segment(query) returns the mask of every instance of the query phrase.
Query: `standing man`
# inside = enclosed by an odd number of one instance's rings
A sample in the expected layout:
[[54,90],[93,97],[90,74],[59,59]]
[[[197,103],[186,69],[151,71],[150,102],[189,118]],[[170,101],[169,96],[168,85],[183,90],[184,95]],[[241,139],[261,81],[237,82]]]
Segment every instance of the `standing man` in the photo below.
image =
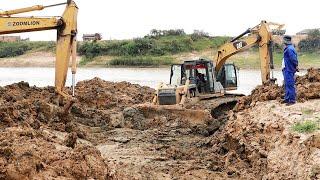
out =
[[296,101],[296,96],[295,81],[295,77],[294,79],[295,74],[298,70],[298,60],[296,51],[291,41],[291,36],[285,35],[283,38],[284,43],[285,47],[284,52],[282,69],[284,78],[285,94],[284,102],[288,105],[293,105]]

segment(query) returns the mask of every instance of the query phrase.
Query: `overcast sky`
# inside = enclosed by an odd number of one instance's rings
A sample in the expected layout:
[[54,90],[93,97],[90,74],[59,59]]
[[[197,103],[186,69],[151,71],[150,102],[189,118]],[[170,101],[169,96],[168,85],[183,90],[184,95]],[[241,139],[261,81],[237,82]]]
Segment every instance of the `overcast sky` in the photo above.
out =
[[[277,22],[286,24],[287,34],[294,34],[299,31],[306,28],[320,28],[320,12],[319,14],[320,1],[314,0],[295,1],[273,0],[221,0],[217,1],[213,0],[75,0],[79,8],[78,26],[79,34],[79,39],[85,33],[93,33],[97,32],[102,33],[104,39],[127,39],[144,36],[153,28],[160,29],[175,29],[180,28],[184,29],[187,33],[191,33],[194,29],[203,30],[213,35],[227,35],[234,36],[240,34],[248,28],[256,25],[262,20]],[[41,5],[46,5],[55,3],[64,2],[64,0],[0,0],[1,4],[1,10],[7,10],[40,4]],[[28,37],[32,40],[55,40],[57,34],[51,31],[22,34],[24,38]],[[64,7],[46,9],[40,12],[27,13],[22,15],[28,16],[33,15],[49,16],[53,15],[57,16],[62,14]]]

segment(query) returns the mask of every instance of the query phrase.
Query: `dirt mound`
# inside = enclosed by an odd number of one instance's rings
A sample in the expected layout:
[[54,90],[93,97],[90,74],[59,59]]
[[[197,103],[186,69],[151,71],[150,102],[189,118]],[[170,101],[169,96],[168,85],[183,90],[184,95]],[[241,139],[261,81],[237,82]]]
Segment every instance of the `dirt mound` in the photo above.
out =
[[126,107],[133,105],[151,101],[154,94],[154,89],[147,87],[143,87],[139,85],[133,84],[127,82],[123,82],[115,83],[102,80],[98,78],[94,78],[94,79],[86,81],[79,82],[76,87],[77,91],[77,99],[79,100],[78,105],[84,105],[88,108],[103,109],[111,109],[122,110]]
[[122,111],[127,107],[137,104],[143,103],[151,101],[154,94],[154,89],[148,87],[144,87],[126,82],[115,83],[102,80],[98,78],[94,78],[94,79],[86,81],[79,82],[76,87],[77,91],[76,96],[78,100],[72,107],[71,111],[79,121],[83,124],[100,127],[103,126],[107,128],[123,127],[124,120],[122,115]]
[[[150,102],[154,93],[153,89],[124,82],[118,83],[108,82],[97,78],[77,83],[77,102],[73,105],[69,114],[64,113],[62,107],[65,102],[57,100],[53,87],[42,88],[32,87],[23,82],[0,88],[0,179],[31,179],[35,178],[64,179],[199,179],[268,179],[285,178],[298,179],[319,178],[319,134],[305,135],[290,132],[290,125],[304,116],[295,119],[298,113],[288,117],[288,114],[299,111],[296,106],[290,107],[283,106],[275,101],[266,102],[271,99],[278,99],[283,92],[282,88],[271,84],[257,88],[251,96],[244,102],[243,111],[237,112],[229,111],[229,107],[220,107],[230,114],[210,112],[210,108],[215,105],[216,101],[208,102],[177,111],[177,109],[151,109],[146,106],[137,104]],[[319,82],[318,74],[310,69],[308,75],[298,78],[298,88],[308,88]],[[311,106],[315,108],[315,113],[320,111],[318,101],[313,103],[306,102],[299,107]],[[313,118],[318,118],[319,114],[315,114]],[[219,118],[213,118],[209,115],[215,115]]]
[[72,106],[71,113],[64,113],[63,106],[66,102],[58,100],[53,87],[40,88],[34,87],[30,87],[28,83],[22,82],[0,88],[0,126],[2,130],[0,134],[0,179],[22,179],[26,177],[31,179],[35,177],[51,178],[96,179],[106,179],[111,178],[108,168],[101,156],[100,152],[92,145],[97,143],[86,126],[84,125],[97,126],[103,125],[114,128],[124,119],[120,117],[117,119],[117,114],[122,113],[123,109],[134,104],[152,100],[153,89],[132,84],[126,82],[116,83],[104,81],[98,78],[77,83],[77,97],[78,101]]
[[[252,91],[251,95],[241,98],[235,108],[238,111],[248,108],[253,105],[257,102],[273,100],[278,100],[280,101],[284,96],[284,88],[283,86],[279,86],[270,82],[263,85],[258,86]],[[303,76],[297,76],[296,81],[297,97],[297,101],[299,102],[303,102],[307,100],[320,98],[320,69],[316,69],[310,68],[312,69],[308,69],[307,74]]]
[[104,179],[109,176],[107,171],[108,169],[101,156],[99,151],[93,147],[82,145],[77,146],[75,149],[67,148],[59,138],[55,134],[49,133],[49,130],[36,131],[31,128],[18,128],[17,127],[4,129],[0,134],[0,179],[22,179],[27,178],[32,179],[36,177],[39,178],[69,178],[82,179],[89,178]]
[[[238,113],[231,115],[229,120],[224,128],[213,136],[211,142],[212,148],[211,157],[213,161],[210,166],[213,171],[226,173],[226,177],[240,179],[316,179],[320,177],[319,165],[320,155],[319,157],[320,150],[316,144],[319,144],[319,131],[312,134],[302,134],[292,131],[291,125],[304,119],[304,115],[296,112],[307,106],[311,108],[319,109],[318,102],[309,102],[305,104],[297,104],[298,107],[287,107],[275,102],[260,102],[255,106]],[[317,113],[311,114],[309,118],[316,118]],[[298,113],[295,115],[288,116],[288,114]]]

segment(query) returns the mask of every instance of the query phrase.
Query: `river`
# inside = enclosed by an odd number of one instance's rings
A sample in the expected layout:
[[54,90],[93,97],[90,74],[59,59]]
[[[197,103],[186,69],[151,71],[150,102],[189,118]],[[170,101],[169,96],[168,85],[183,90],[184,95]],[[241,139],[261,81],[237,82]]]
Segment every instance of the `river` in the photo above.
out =
[[[125,81],[155,88],[159,82],[163,82],[168,83],[170,74],[170,68],[78,68],[76,77],[76,81],[79,81],[91,79],[97,77],[108,81],[112,81],[116,82]],[[40,87],[47,86],[54,86],[54,68],[0,68],[0,86],[3,86],[22,81],[28,82],[31,86],[35,85]],[[239,70],[239,85],[238,89],[235,93],[240,93],[248,95],[257,85],[261,84],[261,76],[259,70]],[[274,77],[278,79],[277,83],[281,84],[283,80],[282,74],[279,70],[274,72]],[[66,85],[69,86],[71,85],[71,72],[69,72]],[[306,73],[303,72],[299,74]]]

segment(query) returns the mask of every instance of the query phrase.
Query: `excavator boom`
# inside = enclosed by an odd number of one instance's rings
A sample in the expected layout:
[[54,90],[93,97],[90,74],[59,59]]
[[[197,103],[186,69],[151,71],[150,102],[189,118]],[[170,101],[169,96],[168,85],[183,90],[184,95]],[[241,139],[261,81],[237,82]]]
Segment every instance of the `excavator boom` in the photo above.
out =
[[41,5],[30,6],[32,7],[21,8],[13,10],[4,11],[0,12],[0,16],[6,16],[10,17],[12,15],[24,13],[29,12],[35,11],[39,11],[44,9],[46,8],[58,6],[63,5],[69,4],[72,2],[70,1],[69,1],[65,3],[61,3],[49,5],[45,6]]
[[[72,60],[72,80],[73,96],[74,94],[75,81],[76,65],[76,48],[77,43],[76,39],[77,31],[77,20],[78,8],[74,1],[69,0],[65,3],[62,3],[45,6],[40,5],[12,10],[0,12],[0,34],[7,34],[38,31],[57,29],[56,65],[55,66],[55,86],[56,92],[66,98],[70,97],[63,90],[66,80],[69,63],[70,59]],[[60,5],[66,5],[66,7],[62,17],[12,17],[12,15],[35,11],[42,10],[46,8]]]
[[[219,72],[220,70],[227,60],[227,59],[236,54],[244,51],[250,48],[255,45],[258,45],[259,49],[260,58],[261,66],[261,78],[263,83],[273,79],[270,78],[270,70],[274,68],[273,65],[273,58],[272,54],[273,42],[272,35],[275,34],[284,33],[284,31],[279,31],[285,26],[280,24],[270,22],[262,21],[260,24],[246,31],[238,36],[234,38],[229,42],[220,47],[217,54],[215,58],[216,62],[215,71]],[[248,34],[245,38],[244,36]]]
[[215,68],[217,72],[218,72],[225,63],[227,59],[236,54],[240,52],[242,52],[248,49],[253,46],[259,41],[260,37],[258,35],[254,35],[249,37],[244,40],[233,40],[228,43],[225,44],[218,49],[217,55],[215,59],[216,59],[216,64]]

